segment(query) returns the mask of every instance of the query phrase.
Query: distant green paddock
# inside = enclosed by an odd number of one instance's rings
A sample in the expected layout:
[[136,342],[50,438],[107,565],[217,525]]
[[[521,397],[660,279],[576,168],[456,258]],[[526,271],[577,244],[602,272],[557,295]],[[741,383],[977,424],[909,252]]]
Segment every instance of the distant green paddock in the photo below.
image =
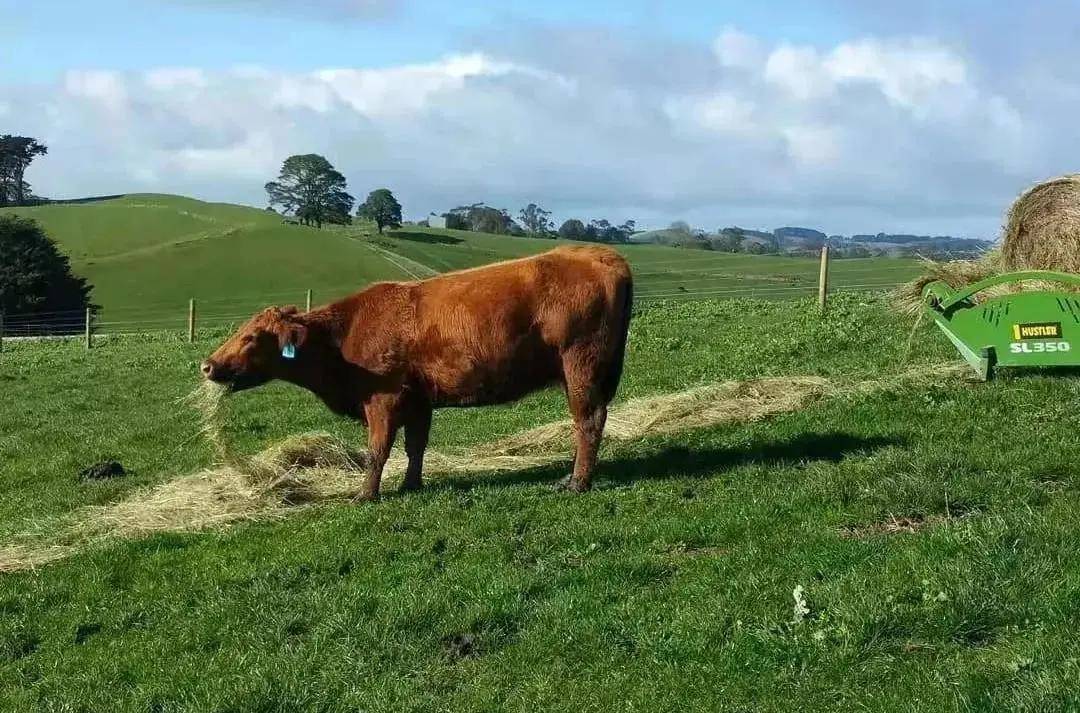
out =
[[[235,205],[207,203],[188,198],[146,194],[75,205],[49,205],[15,210],[40,222],[71,258],[74,270],[94,284],[93,300],[101,307],[94,329],[103,332],[181,330],[186,326],[188,301],[195,298],[200,326],[231,324],[269,304],[303,304],[309,289],[318,305],[380,280],[406,280],[542,252],[566,241],[505,236],[407,226],[379,237],[367,224],[319,230],[284,223],[276,213]],[[637,300],[745,297],[780,299],[805,296],[817,290],[818,263],[815,259],[727,254],[648,245],[618,246],[634,267]],[[920,272],[916,260],[878,259],[834,260],[831,275],[833,289],[882,291],[909,279]],[[7,332],[16,334],[57,316],[7,315]],[[73,324],[81,324],[82,315],[65,315]]]

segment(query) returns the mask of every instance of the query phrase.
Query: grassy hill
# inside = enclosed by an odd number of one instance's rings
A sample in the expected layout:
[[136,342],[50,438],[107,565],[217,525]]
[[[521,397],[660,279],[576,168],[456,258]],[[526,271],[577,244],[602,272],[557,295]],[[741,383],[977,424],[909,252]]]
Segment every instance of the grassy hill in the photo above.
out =
[[[203,323],[230,322],[270,303],[303,303],[306,290],[313,289],[316,302],[333,299],[375,281],[408,279],[544,251],[563,241],[489,235],[458,231],[406,228],[377,238],[366,225],[320,230],[283,224],[279,215],[256,209],[163,195],[132,195],[121,198],[73,205],[49,205],[15,210],[41,222],[71,258],[75,270],[92,281],[95,301],[103,307],[102,328],[111,331],[145,331],[157,327],[179,328],[185,321],[188,298],[197,298]],[[648,245],[620,246],[634,267],[639,299],[748,295],[776,298],[806,294],[816,288],[818,266],[814,260],[765,256],[729,255]],[[904,281],[919,271],[912,261],[880,260],[847,260],[834,262],[833,284],[839,288],[878,289]]]
[[[1078,380],[1036,373],[975,385],[935,366],[956,357],[945,340],[924,325],[907,356],[903,337],[910,329],[877,298],[839,296],[826,318],[816,316],[810,301],[664,301],[642,305],[635,316],[620,401],[733,379],[815,376],[830,386],[823,395],[785,414],[605,445],[597,491],[578,497],[549,490],[567,464],[501,474],[448,475],[430,471],[428,490],[363,506],[335,501],[232,527],[97,539],[55,564],[0,576],[0,710],[220,711],[591,710],[1063,710],[1077,707],[1080,546],[1080,444],[1074,431]],[[197,360],[215,344],[162,336],[105,340],[90,353],[73,343],[13,343],[0,356],[0,384],[6,400],[0,437],[0,554],[25,531],[48,537],[92,506],[115,502],[208,464],[212,455],[193,414],[176,403],[198,381]],[[227,435],[249,454],[291,433],[321,428],[360,442],[359,427],[334,418],[308,394],[284,385],[235,396]],[[548,391],[507,407],[439,412],[432,446],[443,449],[479,444],[565,416],[562,394]],[[99,483],[79,482],[78,470],[107,456],[121,461],[131,475]],[[424,242],[414,259],[451,255]],[[469,243],[483,250],[521,243]],[[794,613],[797,586],[807,612]],[[716,339],[717,325],[740,339]]]
[[324,297],[346,293],[357,286],[379,280],[407,279],[406,273],[366,246],[339,233],[285,225],[277,214],[238,206],[207,203],[173,196],[133,195],[119,199],[78,205],[48,205],[16,211],[41,222],[71,258],[75,271],[87,277],[95,287],[93,299],[102,306],[104,322],[144,322],[148,326],[166,319],[180,325],[184,307],[192,296],[202,301],[206,318],[242,315],[274,301],[302,302],[306,288],[319,289]]

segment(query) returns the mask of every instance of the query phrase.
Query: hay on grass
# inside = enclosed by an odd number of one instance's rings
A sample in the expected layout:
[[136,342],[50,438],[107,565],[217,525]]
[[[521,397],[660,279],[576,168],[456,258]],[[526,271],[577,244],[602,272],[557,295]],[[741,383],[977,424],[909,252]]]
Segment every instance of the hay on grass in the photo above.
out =
[[[109,505],[83,508],[53,530],[53,535],[28,537],[0,548],[0,572],[28,569],[58,560],[96,542],[132,538],[165,531],[193,531],[221,527],[239,521],[283,517],[293,510],[322,502],[349,499],[360,491],[369,456],[329,434],[317,433],[290,437],[249,458],[236,455],[223,434],[221,393],[202,386],[190,403],[203,405],[203,433],[217,448],[219,461],[203,471],[178,477]],[[681,392],[631,400],[609,412],[606,439],[623,442],[720,424],[749,422],[801,409],[817,398],[840,393],[880,389],[908,378],[922,379],[941,370],[927,369],[886,380],[839,385],[818,377],[777,378],[709,385]],[[425,459],[429,471],[450,474],[523,470],[571,460],[572,422],[560,421],[455,454],[429,450]],[[408,459],[396,450],[387,464],[387,481],[403,475]]]
[[7,545],[0,547],[0,574],[34,569],[67,557],[75,552],[77,547],[70,545],[28,542]]
[[[755,421],[773,415],[798,410],[810,400],[828,393],[829,385],[825,379],[814,377],[793,377],[713,384],[680,392],[631,400],[609,412],[604,438],[616,441],[631,441],[643,438],[727,423]],[[509,459],[546,450],[564,450],[570,447],[573,433],[573,421],[565,420],[537,427],[491,444],[487,451]]]

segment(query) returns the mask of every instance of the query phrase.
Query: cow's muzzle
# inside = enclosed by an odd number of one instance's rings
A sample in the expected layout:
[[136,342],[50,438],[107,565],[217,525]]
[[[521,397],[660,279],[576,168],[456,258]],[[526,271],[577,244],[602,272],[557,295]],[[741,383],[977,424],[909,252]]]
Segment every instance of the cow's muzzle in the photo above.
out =
[[226,384],[230,383],[234,380],[235,376],[232,371],[210,360],[207,360],[201,363],[201,372],[206,379],[213,382]]

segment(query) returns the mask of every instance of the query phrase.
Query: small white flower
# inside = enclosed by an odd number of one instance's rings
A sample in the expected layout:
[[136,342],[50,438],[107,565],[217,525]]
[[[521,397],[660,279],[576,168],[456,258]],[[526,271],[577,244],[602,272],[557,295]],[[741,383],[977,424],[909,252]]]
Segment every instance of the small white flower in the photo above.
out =
[[801,623],[810,612],[805,596],[805,588],[801,585],[797,585],[793,591],[794,605],[794,623]]

